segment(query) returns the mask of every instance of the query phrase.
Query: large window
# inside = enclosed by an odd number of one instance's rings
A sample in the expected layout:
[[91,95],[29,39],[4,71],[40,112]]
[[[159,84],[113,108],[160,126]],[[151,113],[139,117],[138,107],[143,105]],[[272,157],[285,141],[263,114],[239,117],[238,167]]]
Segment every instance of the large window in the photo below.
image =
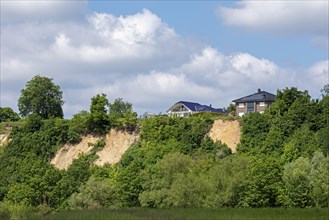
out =
[[244,103],[239,103],[238,107],[240,108],[244,108]]
[[265,102],[261,102],[260,101],[259,106],[264,107],[265,106]]
[[247,105],[247,112],[249,113],[250,112],[254,112],[254,103],[252,102],[248,102]]

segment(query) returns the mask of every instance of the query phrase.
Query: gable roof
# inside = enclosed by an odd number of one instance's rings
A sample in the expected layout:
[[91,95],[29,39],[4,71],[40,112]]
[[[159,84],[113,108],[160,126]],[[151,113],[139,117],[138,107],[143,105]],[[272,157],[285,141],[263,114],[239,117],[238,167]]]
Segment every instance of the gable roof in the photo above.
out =
[[176,103],[173,106],[167,110],[167,112],[171,111],[173,108],[179,104],[181,104],[185,106],[185,107],[189,109],[193,112],[216,112],[223,113],[224,111],[224,110],[220,108],[217,109],[215,108],[210,107],[212,106],[202,105],[198,103],[191,102],[185,101],[180,101]]
[[274,101],[276,97],[275,95],[265,91],[258,91],[258,92],[241,98],[233,100],[233,102],[237,102],[235,103],[242,102],[246,102],[263,101]]

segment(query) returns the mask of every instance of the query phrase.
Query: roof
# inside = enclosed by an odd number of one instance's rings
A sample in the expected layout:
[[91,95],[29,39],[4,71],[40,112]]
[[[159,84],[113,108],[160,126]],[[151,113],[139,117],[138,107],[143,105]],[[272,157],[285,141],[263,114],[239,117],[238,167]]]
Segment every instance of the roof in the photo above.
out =
[[258,91],[258,92],[241,98],[233,100],[233,102],[237,102],[235,103],[242,102],[246,102],[263,101],[274,101],[276,97],[275,95],[265,91]]
[[191,102],[185,101],[180,101],[176,103],[169,109],[166,111],[168,112],[174,108],[172,107],[174,107],[179,104],[182,104],[193,112],[214,112],[223,113],[224,111],[224,110],[220,108],[217,109],[215,108],[210,107],[212,106],[202,105],[198,103]]

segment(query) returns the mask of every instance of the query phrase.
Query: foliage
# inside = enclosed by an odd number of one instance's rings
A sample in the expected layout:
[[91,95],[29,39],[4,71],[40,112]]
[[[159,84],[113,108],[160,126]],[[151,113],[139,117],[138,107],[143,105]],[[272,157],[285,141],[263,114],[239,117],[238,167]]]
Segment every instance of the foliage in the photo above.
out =
[[311,170],[310,161],[308,158],[301,157],[296,160],[286,165],[284,171],[283,175],[283,179],[285,186],[285,191],[284,195],[287,199],[286,204],[289,207],[301,207],[303,208],[312,206],[311,189],[309,174],[310,170]]
[[109,119],[112,127],[123,129],[133,130],[136,128],[137,124],[137,113],[133,112],[132,105],[131,103],[122,101],[122,98],[117,98],[113,103],[109,105]]
[[156,209],[148,208],[130,208],[114,209],[91,210],[75,210],[62,212],[41,218],[40,220],[61,220],[65,219],[72,220],[88,220],[92,219],[103,220],[141,220],[139,219],[148,220],[196,220],[205,219],[228,220],[243,220],[247,219],[258,220],[290,220],[294,219],[303,220],[327,220],[328,216],[328,209],[297,209],[275,208],[250,209],[242,208],[225,208],[217,209],[195,208]]
[[111,199],[112,195],[111,190],[113,193],[113,191],[110,184],[108,184],[106,180],[98,180],[94,177],[91,177],[86,183],[86,184],[80,186],[79,191],[78,193],[73,193],[69,199],[68,202],[70,208],[75,209],[81,209],[85,208],[90,209],[95,209],[107,206],[108,207],[109,205],[110,207],[109,202]]
[[9,107],[0,107],[0,123],[3,122],[9,122],[18,121],[20,118],[17,113],[16,113]]
[[322,96],[325,97],[327,96],[328,98],[329,94],[329,83],[327,84],[325,84],[323,88],[324,89],[321,89]]
[[21,116],[25,117],[33,113],[38,115],[45,119],[56,117],[63,118],[63,113],[62,106],[64,103],[62,99],[62,92],[59,86],[54,84],[52,81],[54,79],[50,78],[44,77],[37,75],[27,82],[25,89],[21,89],[21,94],[18,101],[18,106]]
[[92,132],[95,132],[99,134],[105,134],[109,128],[108,108],[109,102],[105,94],[97,94],[97,95],[93,97],[91,102],[90,109],[90,113],[88,117],[88,130]]
[[[265,114],[255,113],[248,114],[240,119],[242,127],[242,137],[236,154],[232,154],[231,150],[223,143],[212,141],[207,135],[215,119],[224,117],[214,114],[196,114],[186,118],[174,118],[161,115],[139,121],[140,139],[129,148],[117,164],[99,167],[92,164],[97,157],[96,152],[105,146],[104,136],[94,145],[94,149],[87,155],[80,155],[67,170],[58,170],[48,163],[57,149],[65,143],[74,143],[80,141],[81,136],[90,133],[105,135],[110,127],[121,129],[136,130],[137,119],[130,103],[117,99],[111,105],[104,94],[100,94],[92,98],[90,112],[82,111],[69,120],[51,117],[47,120],[40,114],[32,112],[12,127],[11,140],[0,155],[0,200],[6,204],[35,208],[35,212],[46,214],[53,210],[131,207],[175,208],[266,207],[328,207],[329,203],[328,179],[329,173],[328,158],[329,138],[329,99],[326,95],[320,100],[311,100],[307,91],[302,92],[293,87],[278,91],[277,99]],[[8,211],[12,213],[11,209],[0,205],[0,214],[8,218]],[[225,120],[236,120],[233,116]]]
[[76,143],[80,141],[81,140],[81,136],[87,132],[88,130],[88,123],[89,113],[86,111],[82,111],[78,113],[72,116],[74,117],[69,121],[68,140],[71,143]]

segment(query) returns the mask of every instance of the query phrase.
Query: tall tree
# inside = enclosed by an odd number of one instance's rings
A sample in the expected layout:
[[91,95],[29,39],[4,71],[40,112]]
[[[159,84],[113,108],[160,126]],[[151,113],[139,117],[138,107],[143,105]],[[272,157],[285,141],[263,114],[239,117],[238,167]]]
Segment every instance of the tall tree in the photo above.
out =
[[63,114],[62,105],[65,103],[62,99],[62,92],[59,86],[54,84],[52,81],[54,79],[50,78],[44,77],[37,75],[27,82],[25,89],[21,89],[21,95],[18,101],[18,106],[21,116],[25,117],[33,113],[41,116],[42,118],[47,119],[52,117],[56,117],[63,118]]
[[90,107],[90,113],[88,119],[88,127],[89,131],[91,131],[96,132],[101,134],[106,133],[109,127],[109,123],[108,110],[109,102],[107,98],[106,99],[106,94],[98,94],[91,99],[92,101]]

